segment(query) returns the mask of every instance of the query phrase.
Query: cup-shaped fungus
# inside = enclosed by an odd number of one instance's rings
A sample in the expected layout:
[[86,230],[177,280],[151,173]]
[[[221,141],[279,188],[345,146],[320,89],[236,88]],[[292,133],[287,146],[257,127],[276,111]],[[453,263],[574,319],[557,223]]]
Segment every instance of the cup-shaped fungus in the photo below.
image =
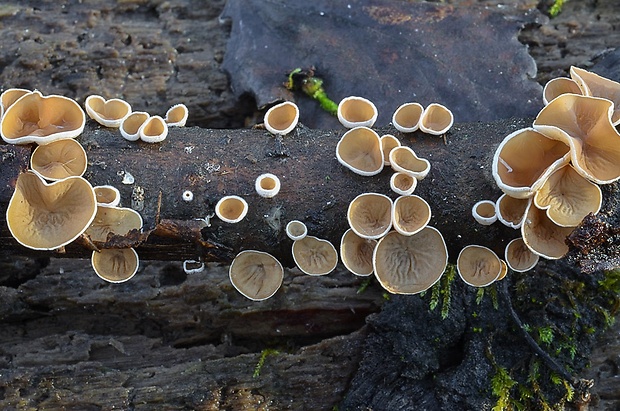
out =
[[248,203],[242,198],[235,195],[229,195],[221,198],[215,206],[215,214],[223,221],[229,223],[236,223],[242,220],[246,215],[248,211]]
[[532,198],[516,198],[503,194],[496,202],[496,214],[499,221],[510,228],[517,229],[521,227],[528,205]]
[[188,108],[183,104],[176,104],[169,108],[166,114],[164,119],[168,126],[169,127],[182,127],[186,124],[189,114]]
[[500,273],[496,281],[502,280],[507,275],[508,271],[508,266],[506,262],[504,260],[500,259],[501,269],[500,268]]
[[84,104],[89,117],[105,127],[118,128],[122,122],[132,111],[130,104],[123,100],[115,98],[107,100],[101,96],[97,95],[89,95],[86,99]]
[[451,127],[453,125],[454,119],[452,112],[446,107],[437,103],[432,103],[423,110],[419,124],[419,128],[422,132],[434,135],[441,135],[447,132]]
[[520,237],[510,241],[506,247],[505,252],[505,260],[511,270],[518,272],[525,272],[535,267],[539,260],[539,256],[531,251],[524,242],[522,238]]
[[544,105],[548,105],[550,101],[561,95],[569,93],[576,94],[583,94],[580,88],[576,82],[570,78],[564,77],[558,77],[552,79],[546,83],[543,89],[543,101]]
[[569,162],[569,146],[563,142],[552,139],[531,128],[525,128],[516,131],[505,137],[495,152],[492,165],[493,176],[500,189],[512,197],[519,198],[524,198],[532,196],[554,170]]
[[375,240],[363,238],[357,235],[352,229],[348,229],[343,235],[341,239],[340,250],[341,259],[344,265],[349,271],[358,276],[370,276],[373,272],[372,257],[377,241]]
[[442,234],[432,226],[427,226],[413,236],[404,236],[394,231],[390,232],[377,243],[373,255],[373,265],[375,276],[384,289],[391,293],[398,294],[416,294],[427,290],[440,279],[447,265],[448,259],[447,249]]
[[93,251],[91,259],[92,266],[96,274],[102,279],[108,282],[115,283],[121,283],[129,280],[135,275],[139,267],[139,259],[136,251],[132,248],[123,248],[121,249],[103,249],[99,251]]
[[308,230],[306,225],[302,221],[296,220],[291,220],[286,226],[286,233],[289,238],[294,241],[303,239],[307,234]]
[[13,103],[6,111],[2,117],[0,131],[4,141],[14,144],[24,144],[31,143],[46,144],[60,139],[73,138],[81,134],[85,126],[86,117],[80,106],[72,99],[58,95],[43,96],[38,90],[25,94]]
[[481,200],[474,204],[472,208],[472,215],[477,222],[482,225],[488,225],[492,224],[497,221],[496,206],[494,202],[489,200]]
[[390,165],[389,159],[389,155],[391,150],[401,145],[399,140],[394,136],[390,134],[386,134],[382,136],[381,135],[380,139],[382,151],[383,153],[384,165]]
[[138,131],[139,136],[142,141],[149,143],[157,143],[161,142],[165,140],[168,134],[168,126],[162,117],[158,116],[150,116],[142,125]]
[[412,175],[418,180],[424,179],[430,170],[430,162],[423,158],[418,157],[411,147],[404,146],[400,146],[391,150],[389,157],[389,161],[393,171],[406,173]]
[[19,175],[14,192],[9,202],[6,213],[6,218],[9,230],[15,239],[21,244],[29,248],[37,250],[53,250],[70,243],[82,234],[92,222],[95,216],[97,207],[94,190],[88,181],[81,177],[71,177],[48,184],[41,177],[30,171]]
[[556,98],[540,111],[533,124],[536,130],[555,140],[559,140],[570,146],[571,161],[576,170],[586,178],[598,184],[607,184],[620,179],[620,134],[612,124],[611,119],[614,107],[613,103],[607,99],[570,94],[565,94]]
[[611,116],[611,120],[614,126],[620,125],[620,83],[604,77],[592,72],[573,66],[570,69],[571,78],[577,83],[583,95],[588,96],[605,98],[613,103],[614,109]]
[[499,278],[502,270],[502,265],[498,256],[489,248],[477,245],[469,245],[462,249],[457,259],[457,270],[463,281],[469,285],[476,287],[484,287],[491,284]]
[[599,186],[591,182],[575,171],[571,165],[567,164],[552,173],[538,191],[537,189],[534,200],[536,207],[547,210],[547,216],[556,224],[563,227],[575,227],[582,221],[584,217],[590,213],[597,214],[602,204],[602,193]]
[[534,202],[530,202],[527,209],[525,218],[521,227],[521,234],[524,242],[531,251],[538,255],[548,259],[558,259],[563,257],[568,251],[568,246],[565,241],[566,237],[573,231],[574,227],[560,227],[547,217],[546,210],[541,210],[535,206]]
[[414,195],[399,196],[394,202],[392,209],[392,224],[395,230],[402,235],[409,236],[421,231],[428,223],[431,217],[431,209],[428,203],[421,197]]
[[413,102],[403,104],[397,108],[393,115],[392,122],[393,126],[402,133],[410,133],[418,130],[420,122],[424,110],[423,105]]
[[367,127],[357,127],[345,132],[337,144],[336,149],[336,157],[340,163],[357,174],[365,176],[370,176],[378,174],[383,170],[384,164],[383,154],[381,142],[379,135],[373,130]]
[[102,242],[106,242],[109,234],[125,235],[132,230],[141,230],[143,223],[142,218],[138,212],[130,208],[98,206],[95,218],[85,232],[89,236],[92,241]]
[[264,120],[264,126],[269,132],[275,135],[285,135],[291,132],[297,125],[299,118],[299,110],[296,104],[288,101],[285,101],[272,107],[265,113]]
[[336,267],[338,260],[338,255],[334,246],[328,241],[312,236],[305,236],[304,239],[293,241],[292,252],[293,258],[298,268],[306,274],[316,276],[326,275],[333,271]]
[[95,193],[98,206],[117,207],[120,203],[121,196],[119,191],[116,187],[109,185],[93,186]]
[[400,172],[396,172],[391,175],[390,181],[390,188],[396,193],[400,195],[410,195],[414,192],[417,185],[417,179],[413,176],[407,173]]
[[120,125],[119,129],[122,137],[129,141],[136,141],[140,139],[140,135],[139,131],[144,124],[151,116],[146,112],[138,111],[132,113],[123,120]]
[[0,116],[17,100],[24,95],[32,92],[31,90],[19,88],[9,88],[3,92],[0,96]]
[[271,198],[278,194],[281,184],[279,179],[276,175],[269,173],[259,175],[255,181],[255,189],[258,194],[262,197],[267,198]]
[[351,229],[358,235],[364,238],[373,239],[379,239],[389,232],[392,225],[392,210],[393,204],[391,199],[385,195],[377,193],[364,193],[359,195],[351,201],[348,208],[347,217]]
[[378,113],[376,106],[369,100],[362,97],[354,96],[350,96],[341,100],[337,109],[337,116],[341,124],[347,128],[353,128],[361,126],[372,127],[377,119]]
[[229,268],[229,277],[231,282],[235,289],[248,299],[255,301],[259,301],[267,299],[273,296],[282,285],[284,275],[284,271],[281,264],[276,258],[269,254],[264,252],[252,250],[246,250],[239,253],[234,259]]
[[86,170],[87,166],[87,156],[85,151],[80,143],[73,139],[61,139],[45,145],[37,146],[33,152],[30,161],[31,169],[45,179],[55,181],[63,179],[70,176],[82,176]]

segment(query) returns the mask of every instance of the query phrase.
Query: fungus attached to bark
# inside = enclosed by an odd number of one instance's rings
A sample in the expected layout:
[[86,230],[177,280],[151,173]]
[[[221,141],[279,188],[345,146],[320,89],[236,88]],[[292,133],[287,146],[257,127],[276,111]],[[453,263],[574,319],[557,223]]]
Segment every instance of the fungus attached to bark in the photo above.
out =
[[246,250],[239,253],[232,262],[229,268],[229,277],[231,282],[235,289],[248,299],[255,301],[265,300],[273,296],[281,286],[284,278],[284,271],[282,265],[276,258],[269,254],[264,252],[252,250]]
[[168,126],[162,117],[158,116],[151,116],[145,121],[139,129],[138,132],[141,140],[148,143],[157,143],[161,142],[165,140],[168,134]]
[[140,139],[140,135],[139,131],[144,124],[151,116],[146,112],[138,111],[132,113],[123,120],[120,125],[119,129],[122,137],[129,141],[136,141]]
[[30,171],[19,175],[14,192],[9,202],[6,213],[6,218],[9,230],[15,239],[21,244],[29,248],[40,250],[53,250],[70,243],[82,234],[95,218],[97,208],[95,193],[90,183],[81,177],[71,177],[48,184],[41,177]]
[[477,245],[469,245],[462,249],[457,259],[457,270],[463,281],[469,285],[476,287],[484,287],[489,285],[498,279],[501,273],[502,267],[499,257],[489,248]]
[[292,248],[292,252],[293,258],[298,268],[306,274],[316,276],[324,275],[328,274],[334,270],[338,262],[338,255],[334,246],[328,241],[312,236],[305,236],[303,239],[294,241]]
[[361,126],[372,127],[377,119],[378,113],[376,106],[369,100],[362,97],[354,96],[350,96],[341,100],[337,109],[337,116],[341,124],[347,128],[353,128]]
[[409,236],[421,231],[428,223],[431,217],[431,209],[428,203],[421,197],[414,195],[405,195],[397,198],[394,202],[392,209],[392,224],[395,230],[402,235]]
[[391,150],[401,145],[399,140],[394,136],[390,134],[386,134],[382,136],[381,135],[380,139],[382,151],[383,153],[384,165],[390,165],[389,159],[389,155]]
[[74,100],[63,96],[55,95],[43,96],[38,90],[25,94],[14,102],[6,111],[2,117],[0,131],[4,141],[14,144],[25,144],[30,143],[47,144],[54,141],[67,138],[73,138],[82,133],[86,120],[84,112]]
[[611,116],[611,120],[614,126],[620,125],[620,83],[604,77],[592,72],[573,66],[570,69],[571,78],[577,83],[583,95],[603,98],[609,100],[613,103],[614,108]]
[[410,195],[414,192],[417,185],[417,179],[413,176],[407,173],[400,172],[396,172],[391,175],[390,181],[390,188],[396,193],[400,195]]
[[242,198],[235,195],[229,195],[221,198],[215,206],[215,214],[223,221],[229,223],[236,223],[242,220],[246,215],[248,211],[248,203]]
[[393,171],[406,173],[412,175],[418,180],[423,180],[430,171],[430,162],[423,158],[418,157],[414,151],[409,146],[400,146],[391,150],[389,157],[389,161]]
[[169,127],[182,127],[186,124],[189,114],[188,108],[183,104],[176,104],[169,108],[166,114],[164,119],[168,126]]
[[358,276],[370,276],[373,272],[372,257],[377,241],[375,240],[363,238],[357,235],[352,229],[348,229],[343,235],[341,239],[340,250],[340,257],[345,267],[352,273]]
[[505,260],[511,270],[518,272],[525,272],[535,267],[539,260],[539,256],[531,251],[524,242],[523,238],[519,237],[509,242],[505,249]]
[[397,108],[392,117],[392,125],[398,130],[403,133],[410,133],[418,130],[420,122],[424,110],[423,105],[413,102],[403,104]]
[[279,179],[276,175],[269,173],[259,175],[255,181],[255,189],[257,193],[262,197],[267,198],[271,198],[278,194],[281,186],[281,184]]
[[503,193],[496,202],[496,214],[499,221],[510,228],[517,229],[521,227],[528,205],[532,198],[515,198]]
[[289,238],[294,241],[303,239],[307,234],[308,230],[306,225],[301,221],[297,220],[293,220],[286,224],[286,233]]
[[73,139],[61,139],[45,145],[37,146],[31,156],[30,163],[31,169],[45,179],[55,181],[72,176],[82,176],[86,170],[87,166],[87,156],[85,151],[80,143]]
[[547,217],[546,210],[541,210],[535,206],[534,202],[530,202],[527,209],[525,218],[521,228],[522,237],[524,242],[531,251],[540,256],[549,259],[558,259],[563,257],[568,251],[568,246],[565,241],[567,236],[573,231],[574,227],[560,227]]
[[124,119],[131,114],[132,110],[130,104],[123,100],[115,98],[107,100],[99,95],[89,95],[86,99],[84,104],[89,117],[105,127],[118,128]]
[[385,290],[391,293],[398,294],[416,294],[428,289],[440,279],[447,265],[448,257],[447,249],[442,234],[432,226],[427,226],[413,236],[404,236],[394,231],[390,232],[377,243],[373,255],[373,265],[375,276]]
[[291,132],[297,125],[299,118],[299,110],[296,104],[292,102],[286,101],[272,107],[265,113],[264,120],[264,126],[269,132],[275,135],[285,135]]
[[392,200],[388,197],[382,194],[376,193],[364,193],[359,195],[351,201],[348,208],[347,217],[349,224],[355,233],[361,237],[371,239],[377,239],[388,233],[392,225]]
[[136,251],[132,248],[124,248],[122,249],[103,249],[99,251],[93,251],[91,259],[92,266],[96,274],[102,279],[108,282],[115,283],[121,283],[129,280],[135,275],[139,267],[139,259]]
[[119,190],[113,186],[110,185],[94,186],[94,189],[98,206],[102,206],[115,207],[119,205],[121,197]]
[[102,242],[106,242],[109,234],[125,235],[132,230],[140,230],[143,225],[143,221],[141,215],[136,211],[130,208],[98,206],[95,218],[85,232],[89,236],[92,241]]
[[494,202],[489,200],[481,200],[474,204],[472,208],[472,215],[477,222],[482,225],[488,225],[492,224],[497,221],[496,206]]
[[441,135],[447,132],[451,127],[453,125],[454,119],[452,112],[446,107],[437,103],[432,103],[423,110],[419,124],[419,129],[423,132],[434,135]]
[[337,144],[336,149],[336,156],[339,162],[357,174],[365,176],[371,176],[380,173],[383,169],[384,163],[382,147],[379,135],[374,131],[367,127],[357,127],[345,132]]

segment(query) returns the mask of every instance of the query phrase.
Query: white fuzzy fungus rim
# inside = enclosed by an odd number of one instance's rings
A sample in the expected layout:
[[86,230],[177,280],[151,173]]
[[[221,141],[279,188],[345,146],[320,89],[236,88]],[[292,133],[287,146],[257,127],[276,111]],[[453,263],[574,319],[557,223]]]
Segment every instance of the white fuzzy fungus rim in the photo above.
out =
[[255,181],[255,189],[258,194],[262,197],[267,198],[271,198],[275,196],[279,193],[281,186],[280,180],[276,175],[269,173],[265,173],[257,177]]

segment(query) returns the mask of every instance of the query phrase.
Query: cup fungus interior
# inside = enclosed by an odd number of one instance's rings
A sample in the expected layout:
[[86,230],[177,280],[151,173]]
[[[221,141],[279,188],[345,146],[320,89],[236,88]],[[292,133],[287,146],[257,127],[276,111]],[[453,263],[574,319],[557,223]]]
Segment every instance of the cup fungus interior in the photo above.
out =
[[224,221],[229,222],[238,222],[244,218],[248,210],[248,206],[246,202],[241,197],[235,196],[227,196],[220,199],[216,205],[215,210],[218,217]]
[[106,242],[109,234],[125,235],[132,230],[141,230],[143,223],[142,218],[138,212],[130,208],[98,206],[97,212],[93,221],[86,231],[92,241],[102,242]]
[[350,203],[347,214],[347,218],[350,226],[356,234],[364,238],[377,239],[386,234],[392,226],[392,202],[390,198],[384,195],[376,193],[365,193],[358,196]]
[[282,284],[284,275],[283,267],[277,259],[268,253],[252,250],[246,250],[239,253],[232,262],[229,268],[229,277],[232,284],[241,294],[250,299],[256,301],[264,300],[269,298],[275,294]]
[[395,127],[399,130],[404,132],[411,131],[415,131],[418,127],[424,109],[421,104],[417,103],[405,103],[397,108],[393,116],[393,123]]
[[87,166],[87,158],[86,153],[80,143],[73,139],[61,139],[46,145],[37,146],[30,157],[31,168],[45,178],[51,180],[59,180],[71,176],[82,176],[86,170]]
[[574,227],[560,227],[547,217],[545,210],[538,209],[533,202],[530,202],[527,209],[525,218],[521,227],[521,232],[524,242],[532,252],[548,259],[558,259],[564,256],[568,251],[568,246],[565,242],[566,237],[573,231]]
[[299,116],[299,109],[294,103],[288,102],[283,102],[269,109],[265,115],[265,127],[271,132],[275,134],[288,134],[297,124]]
[[373,175],[379,173],[383,168],[384,163],[382,146],[378,134],[373,130],[366,127],[356,127],[346,132],[339,141],[336,148],[336,152],[339,162],[358,174],[365,175]]
[[310,236],[306,236],[302,239],[294,241],[292,248],[292,252],[294,260],[298,268],[307,275],[325,275],[334,270],[338,262],[338,255],[336,249],[329,241]]
[[505,250],[505,258],[508,265],[513,271],[520,272],[525,272],[535,267],[539,260],[539,256],[531,251],[524,242],[522,238],[520,237],[510,241]]
[[347,269],[354,274],[360,276],[370,276],[373,272],[372,256],[377,242],[376,240],[362,238],[349,228],[343,235],[341,240],[340,251],[341,260]]
[[91,263],[94,270],[99,277],[104,280],[113,283],[121,283],[129,280],[135,275],[139,267],[139,259],[136,251],[132,248],[123,248],[121,249],[103,249],[99,251],[93,251],[91,259]]
[[411,235],[423,229],[429,223],[431,216],[431,209],[427,202],[419,196],[413,195],[399,196],[394,202],[392,216],[392,223],[394,227],[400,234],[407,235]]
[[486,247],[475,245],[469,245],[462,249],[457,259],[457,270],[463,281],[472,286],[477,287],[485,287],[497,280],[501,273],[502,267],[499,257],[493,251]]

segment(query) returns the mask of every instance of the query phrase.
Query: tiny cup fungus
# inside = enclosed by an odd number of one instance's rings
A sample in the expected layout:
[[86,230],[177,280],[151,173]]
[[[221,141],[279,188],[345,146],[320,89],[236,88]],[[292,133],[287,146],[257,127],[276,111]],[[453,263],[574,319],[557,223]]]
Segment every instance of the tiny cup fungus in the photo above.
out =
[[181,127],[185,126],[188,118],[189,112],[187,107],[183,104],[176,104],[168,109],[164,119],[168,126],[169,127]]
[[362,97],[354,96],[350,96],[341,100],[337,109],[337,115],[341,124],[347,128],[353,128],[361,126],[372,127],[377,119],[378,111],[375,105],[369,100]]
[[434,135],[441,135],[447,132],[451,127],[453,125],[454,119],[452,112],[446,107],[437,103],[432,103],[424,109],[424,111],[421,116],[419,124],[419,128],[422,132]]
[[235,289],[248,299],[255,301],[265,300],[273,296],[281,286],[284,278],[284,271],[281,264],[276,258],[269,254],[264,252],[252,250],[246,250],[239,253],[232,262],[229,268],[229,277],[231,282]]
[[120,125],[119,129],[122,137],[129,141],[136,141],[140,139],[140,135],[139,132],[142,126],[151,116],[146,112],[138,111],[132,113],[123,120]]
[[355,173],[364,176],[370,176],[378,174],[383,170],[384,164],[382,145],[379,135],[373,130],[367,127],[357,127],[345,132],[337,144],[336,149],[336,157],[340,163]]
[[393,126],[402,133],[410,133],[418,130],[420,122],[424,109],[420,103],[411,102],[400,105],[393,114],[392,122]]
[[192,191],[188,190],[186,190],[182,193],[182,197],[183,201],[188,202],[189,202],[193,201],[194,196]]
[[406,236],[410,236],[422,230],[428,223],[431,217],[431,209],[428,203],[421,197],[414,195],[399,196],[394,202],[392,209],[392,224],[395,230],[402,235]]
[[406,173],[412,175],[418,180],[422,180],[426,177],[430,170],[430,162],[423,158],[418,157],[414,151],[414,150],[407,146],[400,146],[391,150],[389,157],[389,161],[393,171]]
[[215,206],[215,214],[223,221],[229,223],[237,223],[245,217],[248,211],[248,203],[242,198],[235,195],[229,195],[221,198]]
[[383,151],[384,165],[390,165],[389,159],[389,155],[391,150],[401,145],[399,140],[394,136],[390,134],[386,134],[382,136],[381,135],[380,139],[382,151]]
[[162,117],[158,116],[151,116],[145,121],[139,129],[138,132],[141,140],[148,143],[157,143],[161,142],[165,140],[168,134],[168,126]]
[[129,280],[137,273],[139,266],[139,259],[136,251],[132,248],[123,248],[121,249],[103,249],[99,251],[93,251],[91,259],[92,266],[96,274],[102,279],[108,282],[115,283],[121,283]]
[[95,193],[98,206],[109,207],[115,207],[119,205],[121,197],[119,190],[113,186],[109,185],[93,186]]
[[259,175],[255,181],[255,189],[257,193],[262,197],[267,198],[271,198],[278,194],[281,186],[281,184],[279,179],[276,175],[269,173]]
[[297,125],[299,118],[299,110],[296,104],[288,101],[285,101],[272,107],[265,113],[264,120],[264,126],[269,132],[275,135],[285,135],[291,132]]
[[183,263],[183,269],[185,273],[189,275],[203,272],[205,267],[205,263],[201,261],[191,260],[184,260]]
[[31,169],[45,179],[55,181],[59,180],[72,176],[82,176],[86,170],[87,166],[87,156],[85,151],[80,143],[73,139],[61,139],[45,145],[37,146],[33,152],[30,161]]
[[393,204],[391,199],[385,195],[377,193],[364,193],[359,195],[351,201],[348,208],[347,217],[350,227],[358,236],[369,239],[379,239],[388,233],[392,226],[392,210]]
[[343,235],[341,239],[340,250],[340,257],[345,267],[352,273],[357,276],[368,276],[372,275],[373,271],[372,257],[377,241],[360,237],[352,229],[348,229]]
[[30,143],[47,144],[57,140],[77,137],[84,129],[86,120],[84,112],[78,104],[72,99],[58,95],[43,96],[38,90],[25,94],[14,102],[6,111],[1,119],[0,134],[5,142],[15,144],[25,144]]
[[519,229],[521,226],[529,203],[532,198],[515,198],[503,193],[496,202],[496,214],[499,221],[503,224],[514,229]]
[[132,230],[141,230],[143,223],[141,215],[136,211],[130,208],[99,206],[97,210],[95,218],[85,232],[89,236],[92,241],[102,242],[106,242],[109,234],[124,235],[128,234]]
[[439,231],[433,227],[427,226],[416,234],[409,236],[404,236],[395,231],[391,232],[378,241],[373,254],[373,266],[375,276],[384,289],[391,293],[398,294],[416,294],[427,290],[440,279],[445,270],[448,260],[448,253],[443,237]]
[[517,272],[525,272],[535,267],[539,260],[539,256],[531,251],[524,242],[522,238],[520,237],[510,241],[505,249],[505,260],[510,269]]
[[289,238],[294,241],[303,239],[307,234],[308,230],[306,225],[302,221],[296,220],[291,220],[286,226],[286,233]]
[[118,128],[124,119],[131,114],[132,110],[130,104],[123,100],[115,98],[107,100],[101,96],[97,95],[91,95],[86,98],[84,105],[88,116],[105,127]]
[[293,241],[292,252],[293,258],[298,268],[306,274],[314,276],[319,276],[328,274],[334,270],[338,262],[338,255],[334,246],[329,241],[306,235],[303,239]]
[[502,265],[498,256],[489,248],[477,245],[469,245],[462,249],[457,259],[457,271],[464,282],[471,286],[478,287],[484,287],[490,285],[498,279],[502,270]]
[[474,204],[472,208],[472,215],[477,222],[482,225],[488,225],[492,224],[497,221],[496,206],[494,202],[489,200],[482,200]]
[[546,83],[543,89],[543,102],[545,106],[551,101],[560,95],[569,93],[576,94],[582,94],[581,90],[578,85],[573,79],[565,77],[558,77],[552,79]]
[[21,244],[29,248],[37,250],[51,250],[59,248],[73,241],[83,233],[95,218],[97,208],[95,194],[93,188],[88,181],[81,177],[71,177],[48,184],[40,177],[33,172],[29,171],[19,175],[14,192],[9,202],[6,213],[6,218],[9,230],[15,239]]
[[410,195],[414,192],[417,185],[417,179],[413,176],[407,173],[400,172],[396,172],[391,175],[390,181],[390,188],[396,193],[400,195]]

